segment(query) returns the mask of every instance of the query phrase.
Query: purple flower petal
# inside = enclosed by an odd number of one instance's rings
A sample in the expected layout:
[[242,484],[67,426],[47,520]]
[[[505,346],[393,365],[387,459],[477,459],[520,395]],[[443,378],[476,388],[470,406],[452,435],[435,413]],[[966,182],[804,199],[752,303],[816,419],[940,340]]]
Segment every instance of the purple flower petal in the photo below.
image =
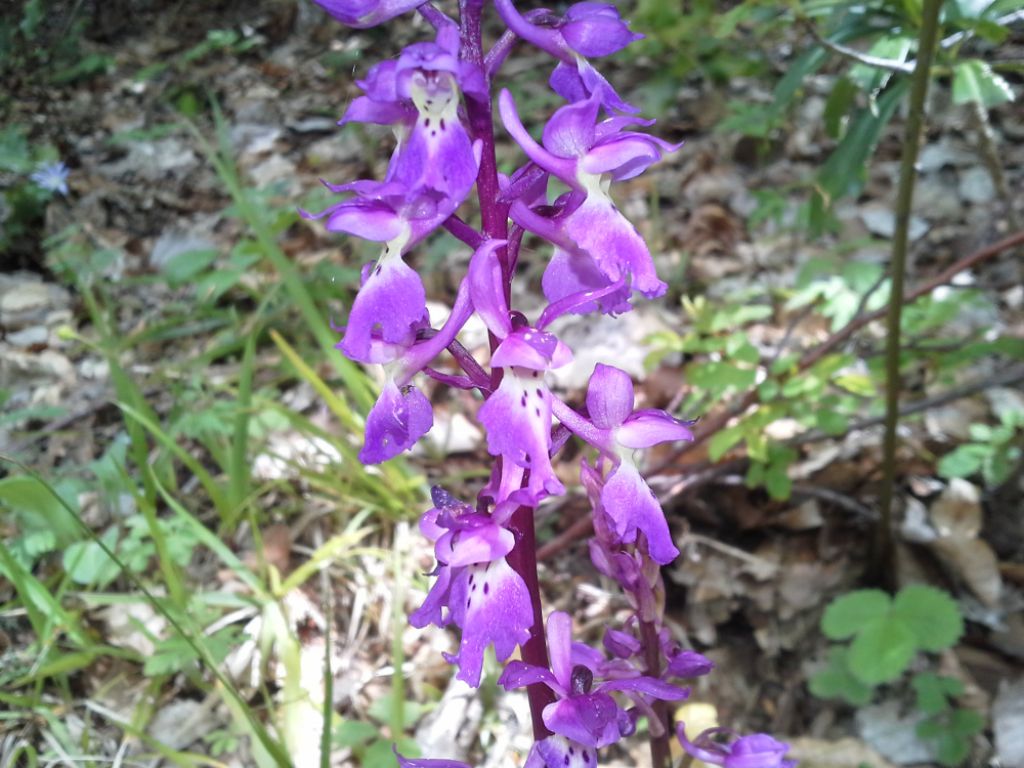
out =
[[423,4],[424,0],[315,0],[315,2],[336,19],[342,23],[355,28],[367,28],[380,24]]
[[575,102],[586,100],[595,95],[608,112],[615,111],[629,113],[638,113],[639,109],[623,100],[607,80],[585,60],[579,59],[573,64],[568,64],[563,61],[558,64],[549,79],[549,85],[556,93],[568,101]]
[[[597,764],[596,750],[571,741],[563,736],[555,734],[537,742],[531,750],[530,755],[524,768],[556,768],[596,768]],[[544,762],[535,762],[532,766],[529,760],[535,756]]]
[[668,286],[658,279],[648,247],[633,225],[619,212],[610,199],[602,195],[590,194],[582,205],[566,218],[563,226],[567,234],[578,247],[592,258],[599,269],[608,279],[613,281],[625,276],[630,279],[632,289],[640,292],[648,298],[655,298],[664,294]]
[[594,693],[574,696],[557,701],[545,707],[542,714],[543,721],[550,730],[582,745],[596,748],[607,746],[616,742],[621,738],[618,722],[619,707],[611,696],[601,693]]
[[509,661],[498,681],[506,690],[512,690],[539,683],[543,683],[556,692],[563,695],[567,694],[550,670],[516,660]]
[[621,541],[628,543],[635,541],[637,532],[643,532],[647,539],[648,551],[652,559],[662,565],[672,562],[680,553],[673,543],[665,516],[657,500],[632,463],[624,459],[606,482],[601,498],[603,507],[615,525],[615,532]]
[[626,133],[594,146],[581,161],[580,168],[587,173],[598,174],[609,174],[614,181],[625,180],[637,176],[662,157],[665,152],[677,150],[681,145],[673,145],[651,136],[637,133]]
[[565,489],[555,475],[550,463],[551,431],[552,422],[551,395],[539,372],[513,368],[506,369],[499,388],[488,398],[478,412],[478,418],[487,431],[488,452],[492,455],[501,456],[530,471],[529,489],[536,499],[543,495],[560,495]]
[[663,442],[682,440],[694,440],[690,427],[694,423],[676,419],[663,410],[653,409],[646,409],[632,413],[616,431],[615,436],[617,442],[625,447],[637,449],[650,447]]
[[589,381],[586,402],[591,421],[598,427],[604,429],[612,429],[622,424],[633,411],[634,401],[634,388],[629,374],[617,368],[599,363],[595,367],[594,371]]
[[548,301],[554,303],[585,292],[596,292],[603,291],[617,283],[621,287],[595,301],[583,302],[569,310],[574,314],[585,314],[599,310],[605,313],[614,314],[624,313],[632,308],[629,302],[631,292],[626,280],[613,281],[603,274],[593,259],[586,255],[574,255],[556,246],[553,257],[549,261],[542,278],[542,289]]
[[416,331],[424,322],[426,315],[426,300],[424,288],[419,275],[404,263],[399,255],[384,255],[373,269],[357,295],[348,319],[344,337],[339,346],[349,359],[364,362],[376,362],[372,355],[371,343],[376,337],[387,343],[408,346],[414,341]]
[[687,698],[690,692],[688,688],[682,688],[653,677],[643,676],[609,681],[600,684],[599,690],[603,692],[612,691],[625,691],[644,694],[660,700],[671,701],[679,701]]
[[408,449],[433,426],[432,408],[425,396],[413,386],[406,387],[404,392],[400,391],[393,381],[389,380],[367,418],[365,444],[359,455],[359,460],[365,464],[381,463]]
[[533,617],[529,592],[524,581],[508,564],[503,557],[491,563],[469,566],[462,570],[453,585],[450,597],[453,617],[462,632],[460,648],[457,655],[448,657],[449,661],[460,665],[457,677],[473,687],[479,686],[484,649],[492,643],[499,662],[507,659],[519,644],[526,642]]
[[452,584],[452,569],[446,566],[441,566],[437,571],[437,577],[421,607],[411,613],[409,619],[411,626],[418,628],[422,628],[430,624],[440,627],[446,626],[452,619],[450,611],[446,616],[443,609],[450,604],[450,596]]
[[479,165],[479,148],[470,141],[468,134],[457,115],[457,92],[446,97],[439,95],[435,98],[448,98],[454,100],[447,107],[437,110],[433,108],[422,110],[410,134],[394,157],[388,171],[388,179],[399,181],[411,189],[433,189],[446,198],[445,210],[454,210],[466,197],[475,182]]
[[492,366],[509,368],[514,367],[538,371],[544,371],[561,367],[572,361],[572,354],[569,348],[552,334],[529,327],[523,327],[512,332],[501,344],[495,352],[491,362]]
[[572,637],[572,619],[565,611],[554,611],[549,616],[546,623],[546,636],[551,670],[559,684],[568,692],[571,688],[572,661],[571,657]]
[[490,522],[489,524],[468,530],[456,530],[442,536],[437,542],[436,555],[438,560],[454,567],[480,563],[486,563],[508,554],[515,545],[515,538],[512,532]]
[[483,320],[489,331],[499,338],[504,339],[512,332],[509,310],[504,291],[504,281],[501,265],[497,256],[497,250],[505,245],[504,240],[488,240],[477,249],[471,258],[466,278],[473,307]]
[[578,186],[575,170],[577,162],[563,157],[556,156],[540,145],[532,138],[523,125],[517,113],[515,102],[508,89],[503,89],[499,96],[499,111],[506,130],[519,145],[531,160],[541,167],[572,186]]
[[596,98],[567,105],[557,110],[548,121],[543,130],[543,145],[549,151],[558,156],[569,159],[584,158],[593,146],[595,139],[595,125],[600,106]]

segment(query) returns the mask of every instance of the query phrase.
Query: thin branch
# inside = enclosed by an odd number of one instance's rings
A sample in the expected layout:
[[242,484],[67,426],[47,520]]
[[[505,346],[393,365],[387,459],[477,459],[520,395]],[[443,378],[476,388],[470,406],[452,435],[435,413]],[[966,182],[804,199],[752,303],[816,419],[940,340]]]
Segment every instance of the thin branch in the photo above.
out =
[[[901,406],[899,412],[901,418],[924,412],[996,387],[1008,387],[1024,381],[1024,364],[1017,364],[1006,368],[993,375],[941,392],[931,397],[923,398]],[[831,435],[815,430],[784,441],[785,445],[796,446],[833,439],[837,439],[835,435]],[[851,424],[845,434],[877,426],[885,423],[885,415],[863,419]]]
[[905,62],[873,56],[832,41],[818,33],[813,24],[808,23],[806,26],[817,42],[827,49],[843,57],[864,65],[891,72],[910,75],[915,71],[915,61]]

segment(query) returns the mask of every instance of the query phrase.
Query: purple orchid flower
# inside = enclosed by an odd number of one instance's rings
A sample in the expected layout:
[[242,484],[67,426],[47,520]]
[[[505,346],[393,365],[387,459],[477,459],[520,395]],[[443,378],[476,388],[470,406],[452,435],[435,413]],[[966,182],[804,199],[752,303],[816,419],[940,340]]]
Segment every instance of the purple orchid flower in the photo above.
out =
[[564,488],[556,476],[550,462],[552,414],[552,397],[543,376],[546,371],[570,363],[572,356],[568,348],[553,335],[521,323],[514,323],[504,294],[502,268],[496,253],[505,241],[489,241],[478,249],[471,260],[467,280],[473,305],[492,334],[501,340],[491,360],[492,366],[504,369],[498,389],[485,401],[477,416],[487,429],[488,449],[491,455],[501,456],[530,472],[529,485],[530,503],[535,504],[545,495],[564,493]]
[[515,536],[501,525],[512,511],[499,508],[493,516],[476,512],[472,507],[455,499],[440,487],[431,489],[434,506],[421,517],[420,527],[425,536],[435,542],[435,555],[438,561],[437,579],[422,606],[410,616],[410,623],[415,627],[453,623],[461,629],[460,649],[457,654],[444,654],[448,661],[459,666],[458,678],[475,687],[479,685],[484,649],[493,644],[497,658],[502,661],[508,658],[517,646],[528,639],[533,617],[528,588],[522,579],[508,564],[505,557],[515,546]]
[[590,420],[585,420],[562,403],[556,403],[555,415],[564,424],[617,462],[614,468],[605,480],[600,495],[601,506],[612,523],[612,533],[618,542],[633,543],[638,532],[644,533],[651,558],[663,565],[675,559],[679,553],[672,540],[664,514],[655,496],[641,476],[632,456],[633,450],[669,441],[693,439],[689,423],[676,419],[663,410],[649,409],[633,411],[635,399],[632,382],[627,372],[598,363],[588,385],[587,404]]
[[636,730],[632,715],[621,707],[610,694],[615,691],[620,691],[638,700],[648,697],[661,700],[674,701],[685,699],[688,691],[652,677],[636,674],[593,684],[603,658],[598,652],[571,641],[571,618],[564,612],[556,611],[549,615],[546,630],[551,669],[540,667],[513,660],[506,667],[498,683],[508,690],[542,682],[556,694],[557,700],[543,709],[543,721],[552,732],[584,747],[599,748],[612,744]]
[[735,736],[728,729],[714,728],[704,731],[692,742],[687,739],[683,723],[678,723],[676,732],[678,739],[686,751],[693,757],[711,765],[717,765],[723,768],[795,768],[797,761],[784,759],[790,745],[779,741],[767,734],[756,734],[735,738],[729,743],[718,742],[715,738],[722,735]]
[[399,145],[391,159],[387,178],[401,183],[412,190],[429,189],[438,192],[449,201],[444,207],[450,213],[463,202],[475,182],[480,160],[481,144],[472,142],[459,116],[460,93],[479,99],[487,98],[486,82],[480,68],[459,58],[459,29],[453,22],[448,21],[439,27],[435,41],[408,45],[396,61],[383,62],[372,68],[366,80],[359,82],[366,93],[352,102],[339,124],[355,121],[398,126]]
[[570,6],[563,18],[544,10],[531,12],[529,19],[520,14],[511,0],[495,0],[495,7],[512,32],[557,58],[559,62],[549,82],[554,91],[571,102],[584,100],[593,95],[598,97],[606,109],[627,112],[637,112],[636,108],[623,101],[604,77],[585,58],[611,55],[644,36],[630,31],[614,4],[582,2]]
[[426,0],[315,0],[315,2],[336,19],[345,25],[357,28],[368,28],[380,24],[417,7],[423,4]]
[[412,343],[418,329],[425,325],[426,297],[421,278],[402,259],[403,254],[437,228],[454,210],[453,202],[435,190],[414,190],[405,184],[392,180],[387,182],[359,181],[344,185],[327,185],[332,191],[354,193],[353,197],[336,204],[315,215],[302,212],[306,218],[327,218],[326,228],[385,243],[382,253],[374,265],[364,268],[362,286],[353,304],[340,347],[349,358],[363,363],[385,363],[394,360]]
[[[520,199],[512,204],[510,215],[517,224],[556,244],[556,251],[543,283],[546,297],[553,302],[580,291],[595,290],[622,280],[629,284],[614,300],[604,299],[605,311],[621,311],[631,289],[653,299],[668,290],[666,284],[658,279],[649,250],[642,237],[616,207],[607,192],[608,182],[632,178],[678,146],[644,134],[621,129],[637,120],[630,118],[612,118],[596,123],[600,103],[594,98],[560,108],[544,127],[543,146],[534,141],[520,121],[512,96],[504,89],[499,98],[499,108],[505,127],[534,163],[573,188],[560,217],[548,218],[538,214]],[[591,307],[586,305],[574,311],[588,311]]]

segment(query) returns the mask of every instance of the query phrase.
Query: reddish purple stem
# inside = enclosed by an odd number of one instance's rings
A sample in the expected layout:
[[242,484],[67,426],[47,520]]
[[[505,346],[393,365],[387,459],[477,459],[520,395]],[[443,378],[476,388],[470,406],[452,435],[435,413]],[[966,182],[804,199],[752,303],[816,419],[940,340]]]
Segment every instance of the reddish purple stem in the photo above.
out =
[[[501,202],[496,162],[492,104],[489,98],[485,103],[469,98],[467,102],[467,114],[473,137],[482,141],[483,145],[477,188],[483,233],[488,239],[508,239],[508,204]],[[510,565],[523,579],[530,593],[533,612],[533,623],[530,629],[530,638],[521,648],[523,662],[544,668],[549,666],[543,623],[543,616],[537,572],[536,549],[533,509],[521,506],[512,516],[509,526],[516,537],[516,545],[507,558]],[[484,68],[481,21],[484,0],[460,0],[460,13],[462,57]],[[544,724],[542,717],[543,708],[554,701],[554,694],[542,683],[527,687],[535,740],[546,738],[551,733]],[[510,300],[514,268],[507,248],[498,252],[503,268],[506,300]],[[491,338],[492,353],[497,339]],[[492,378],[492,385],[496,388],[499,381]]]

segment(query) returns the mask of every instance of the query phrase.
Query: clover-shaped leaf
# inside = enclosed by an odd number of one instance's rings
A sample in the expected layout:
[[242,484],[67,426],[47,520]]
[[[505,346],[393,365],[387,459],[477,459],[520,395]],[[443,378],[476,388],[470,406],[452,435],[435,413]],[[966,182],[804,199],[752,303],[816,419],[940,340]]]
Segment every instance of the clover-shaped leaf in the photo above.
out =
[[809,681],[809,689],[815,696],[825,699],[840,698],[855,706],[863,706],[871,701],[873,689],[856,678],[851,672],[847,661],[848,651],[845,647],[833,646],[829,651],[828,665],[813,675]]
[[873,685],[894,680],[904,672],[917,650],[914,633],[899,620],[890,617],[874,618],[866,623],[851,644],[848,661],[851,672],[863,683]]
[[892,616],[900,621],[913,633],[918,648],[928,651],[939,651],[954,645],[963,633],[964,629],[963,619],[955,601],[944,591],[924,585],[911,585],[902,589],[895,597],[892,608]]
[[918,709],[927,714],[932,715],[945,711],[949,708],[948,700],[962,694],[964,689],[963,685],[959,680],[946,676],[942,676],[931,673],[922,673],[914,676],[912,685],[916,693],[916,705]]
[[849,638],[861,631],[869,621],[885,616],[888,612],[891,604],[890,596],[880,590],[859,590],[838,598],[827,607],[821,622],[821,627],[824,634],[832,640],[840,640]]

